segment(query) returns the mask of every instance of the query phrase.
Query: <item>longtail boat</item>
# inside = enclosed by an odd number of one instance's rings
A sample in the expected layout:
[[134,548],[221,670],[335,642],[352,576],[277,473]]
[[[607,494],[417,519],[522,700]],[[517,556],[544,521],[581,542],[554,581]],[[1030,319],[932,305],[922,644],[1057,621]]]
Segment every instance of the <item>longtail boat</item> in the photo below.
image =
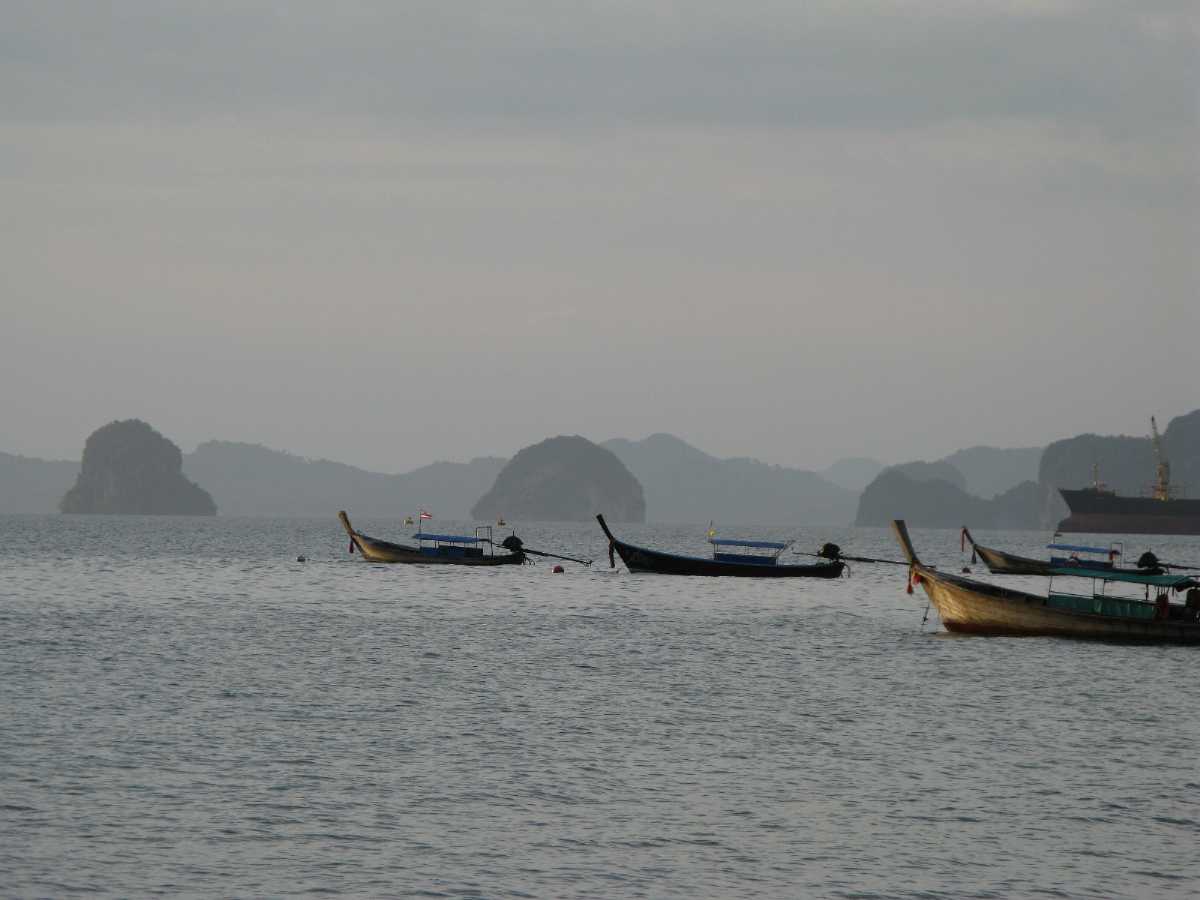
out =
[[[983,561],[992,574],[1050,576],[1054,568],[1076,566],[1089,571],[1100,570],[1109,571],[1114,569],[1114,558],[1121,555],[1121,551],[1115,547],[1106,548],[1052,543],[1047,545],[1047,549],[1068,552],[1071,556],[1053,556],[1048,560],[1037,559],[1021,556],[981,545],[974,540],[968,528],[963,527],[961,533],[963,548],[970,543],[973,554]],[[1105,555],[1104,559],[1080,558],[1079,553]],[[1160,574],[1161,572],[1145,572],[1142,574]]]
[[768,578],[795,577],[835,578],[841,575],[846,565],[840,561],[800,565],[778,565],[778,555],[793,542],[774,542],[716,538],[710,535],[709,542],[713,547],[713,557],[709,558],[672,554],[623,542],[613,535],[602,515],[596,515],[597,519],[609,542],[609,565],[615,567],[614,552],[630,571],[678,575],[760,577]]
[[[474,536],[435,534],[419,532],[411,536],[418,541],[416,545],[399,544],[372,538],[354,529],[345,511],[340,511],[337,516],[350,539],[350,552],[358,551],[364,559],[372,562],[432,565],[494,566],[523,564],[526,560],[526,553],[521,549],[519,539],[515,541],[513,552],[496,555],[489,525],[477,528]],[[483,550],[486,543],[488,551]]]
[[[975,556],[982,560],[992,574],[1052,576],[1056,569],[1072,568],[1079,570],[1080,574],[1112,572],[1146,575],[1161,575],[1171,566],[1160,561],[1151,551],[1142,554],[1136,567],[1119,567],[1116,561],[1124,552],[1121,543],[1115,542],[1107,548],[1074,544],[1052,543],[1046,545],[1047,549],[1069,554],[1065,556],[1052,553],[1049,560],[1034,559],[979,545],[965,526],[961,531],[963,548],[970,543],[974,561]],[[1079,554],[1094,554],[1101,558],[1093,558]]]
[[[1125,571],[1083,571],[1070,567],[1052,567],[1049,591],[1044,596],[978,581],[940,571],[919,561],[904,521],[894,520],[893,531],[910,567],[908,590],[918,583],[925,591],[947,630],[974,634],[1024,636],[1042,635],[1105,640],[1200,644],[1200,581],[1177,575],[1148,575]],[[1087,594],[1055,592],[1053,582],[1056,577],[1092,579],[1092,590]],[[1109,581],[1144,586],[1146,600],[1104,594]],[[1170,602],[1171,592],[1187,592],[1184,604]],[[1152,587],[1156,595],[1149,599]]]

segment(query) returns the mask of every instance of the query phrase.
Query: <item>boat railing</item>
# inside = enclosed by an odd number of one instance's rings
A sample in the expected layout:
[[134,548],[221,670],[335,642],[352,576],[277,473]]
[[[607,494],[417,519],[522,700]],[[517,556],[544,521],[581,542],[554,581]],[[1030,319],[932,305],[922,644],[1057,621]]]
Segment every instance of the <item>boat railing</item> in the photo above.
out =
[[1053,608],[1098,615],[1138,619],[1154,619],[1158,605],[1155,601],[1143,600],[1137,598],[1107,596],[1102,594],[1085,595],[1057,592],[1049,592],[1046,599],[1046,606]]
[[484,543],[488,546],[490,555],[495,555],[495,545],[493,541],[493,530],[491,525],[483,525],[475,527],[475,537],[478,542]]
[[417,540],[420,552],[432,556],[480,557],[484,555],[477,529],[477,536],[440,534],[420,532],[413,534],[412,538]]
[[[710,536],[709,541],[713,548],[713,557],[714,561],[764,565],[777,565],[780,554],[794,543],[794,541],[781,542],[718,538]],[[745,552],[743,551],[766,550],[771,552],[763,553]],[[726,548],[735,548],[733,552]]]

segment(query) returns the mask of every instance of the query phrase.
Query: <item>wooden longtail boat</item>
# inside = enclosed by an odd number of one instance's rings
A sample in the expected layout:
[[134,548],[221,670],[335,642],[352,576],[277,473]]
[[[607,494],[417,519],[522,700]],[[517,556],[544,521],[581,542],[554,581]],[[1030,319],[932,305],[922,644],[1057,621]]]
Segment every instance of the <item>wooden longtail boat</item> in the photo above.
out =
[[[1054,567],[1049,574],[1053,577],[1080,577],[1093,579],[1093,591],[1087,595],[1056,593],[1051,588],[1045,596],[1015,590],[943,572],[922,563],[915,552],[905,522],[896,519],[892,528],[910,567],[909,589],[920,583],[948,631],[993,635],[1029,636],[1042,635],[1105,640],[1200,644],[1200,582],[1186,577],[1167,575],[1143,575],[1126,572],[1090,572]],[[1104,595],[1103,588],[1108,581],[1144,585],[1148,598],[1151,586],[1156,591],[1154,600],[1143,600]],[[1169,592],[1187,591],[1187,604],[1170,603]]]
[[[1119,567],[1114,561],[1124,553],[1118,544],[1107,548],[1057,543],[1047,544],[1047,550],[1070,553],[1069,557],[1051,555],[1049,560],[1033,559],[982,546],[975,542],[968,528],[962,527],[963,548],[969,543],[975,556],[982,560],[992,574],[1050,576],[1054,575],[1057,569],[1073,568],[1079,570],[1080,577],[1090,577],[1089,573],[1096,573],[1096,577],[1103,577],[1103,573],[1112,572],[1145,575],[1162,575],[1167,564],[1159,563],[1154,554],[1147,552],[1140,558],[1138,567]],[[1080,557],[1080,553],[1100,555],[1104,558]]]
[[[790,542],[749,541],[709,538],[714,550],[712,558],[677,555],[622,542],[613,535],[602,515],[596,515],[597,520],[609,541],[610,565],[615,566],[614,553],[619,556],[630,571],[678,575],[756,577],[770,578],[793,577],[835,578],[841,575],[846,565],[839,561],[815,564],[795,565],[779,565],[777,561],[780,552],[790,546]],[[726,551],[730,547],[742,550],[766,550],[775,552],[754,554]]]
[[[476,531],[486,530],[490,536],[484,538],[477,533],[475,537],[421,533],[412,536],[418,540],[418,545],[397,544],[369,537],[354,529],[345,511],[340,511],[337,516],[350,539],[350,553],[357,549],[364,559],[373,562],[430,565],[494,566],[523,564],[526,560],[526,554],[519,549],[508,554],[495,554],[489,527]],[[485,552],[481,544],[489,544],[489,552]]]
[[986,547],[976,543],[967,528],[963,527],[961,534],[964,543],[970,543],[974,555],[981,559],[992,574],[1026,575],[1050,575],[1050,562],[1016,555]]

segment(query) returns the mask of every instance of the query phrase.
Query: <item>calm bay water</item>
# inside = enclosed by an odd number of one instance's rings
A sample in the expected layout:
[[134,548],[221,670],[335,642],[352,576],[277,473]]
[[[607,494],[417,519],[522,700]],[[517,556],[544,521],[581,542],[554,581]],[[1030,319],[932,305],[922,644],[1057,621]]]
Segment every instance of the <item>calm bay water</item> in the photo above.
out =
[[[18,897],[71,895],[573,897],[1183,897],[1200,893],[1200,651],[1031,639],[960,638],[938,633],[935,613],[922,628],[923,595],[906,596],[902,567],[854,565],[850,578],[829,582],[669,578],[610,571],[598,527],[536,524],[519,529],[529,547],[595,557],[596,565],[552,575],[549,564],[489,571],[374,566],[349,556],[337,521],[0,516],[0,895]],[[756,536],[796,536],[808,550],[831,538],[854,554],[899,558],[885,530],[741,529]],[[703,527],[621,527],[630,540],[692,552],[702,549]],[[957,534],[914,532],[926,561],[961,566]],[[1156,538],[1128,545],[1196,561],[1200,541]],[[977,534],[1013,551],[1039,555],[1045,534]],[[399,538],[397,523],[355,522],[370,535]]]

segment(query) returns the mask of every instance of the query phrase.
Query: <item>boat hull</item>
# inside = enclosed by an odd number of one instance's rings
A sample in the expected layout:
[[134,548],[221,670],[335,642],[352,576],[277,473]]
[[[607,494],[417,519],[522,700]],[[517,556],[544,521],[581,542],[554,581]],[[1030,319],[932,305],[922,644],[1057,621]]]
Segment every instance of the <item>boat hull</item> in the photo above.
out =
[[1124,575],[1144,575],[1151,576],[1163,574],[1162,567],[1140,568],[1135,569],[1118,567],[1110,563],[1073,557],[1044,560],[1029,558],[982,546],[976,543],[968,530],[964,527],[962,537],[971,544],[973,552],[981,559],[992,574],[1041,576],[1048,577],[1064,574],[1064,569],[1077,569],[1080,577],[1086,577],[1090,574],[1102,578],[1109,574]]
[[1049,562],[1020,556],[973,544],[973,549],[991,573],[995,574],[1018,575],[1032,575],[1049,576],[1051,572],[1051,566]]
[[1059,523],[1057,530],[1064,533],[1191,535],[1200,535],[1200,499],[1159,500],[1148,497],[1124,497],[1093,489],[1059,490],[1070,511],[1070,515]]
[[[1165,603],[1165,595],[1152,608],[1141,602],[1114,598],[1055,595],[1041,596],[939,571],[921,563],[914,548],[905,522],[895,519],[892,529],[910,567],[910,592],[914,581],[921,585],[948,631],[987,635],[1046,636],[1129,642],[1200,644],[1200,627],[1192,601],[1192,587],[1186,607]],[[1119,614],[1111,614],[1114,606],[1125,610]]]
[[610,550],[617,555],[631,572],[691,576],[718,577],[789,578],[805,577],[814,578],[838,578],[842,573],[846,564],[838,562],[798,565],[786,565],[731,562],[706,558],[671,554],[619,541],[611,534],[602,516],[597,517],[610,542]]
[[715,577],[793,578],[798,577],[837,578],[842,574],[845,565],[839,562],[807,565],[776,565],[748,564],[669,554],[619,542],[614,542],[614,548],[630,572]]
[[509,565],[522,565],[525,561],[525,553],[475,556],[457,556],[426,553],[417,547],[384,541],[362,534],[352,527],[345,512],[339,512],[339,518],[351,541],[352,545],[366,561],[379,563],[421,565],[450,565],[476,567],[489,567]]
[[1032,636],[1053,636],[1100,640],[1200,644],[1200,624],[1190,622],[1131,619],[1069,611],[1048,606],[1048,598],[959,578],[919,567],[917,572],[921,584],[947,631],[985,635]]
[[508,565],[521,565],[524,561],[524,554],[485,555],[477,557],[462,557],[437,555],[423,552],[418,548],[373,539],[360,533],[356,533],[355,546],[365,560],[380,563],[396,563],[416,565],[448,565],[484,567]]

